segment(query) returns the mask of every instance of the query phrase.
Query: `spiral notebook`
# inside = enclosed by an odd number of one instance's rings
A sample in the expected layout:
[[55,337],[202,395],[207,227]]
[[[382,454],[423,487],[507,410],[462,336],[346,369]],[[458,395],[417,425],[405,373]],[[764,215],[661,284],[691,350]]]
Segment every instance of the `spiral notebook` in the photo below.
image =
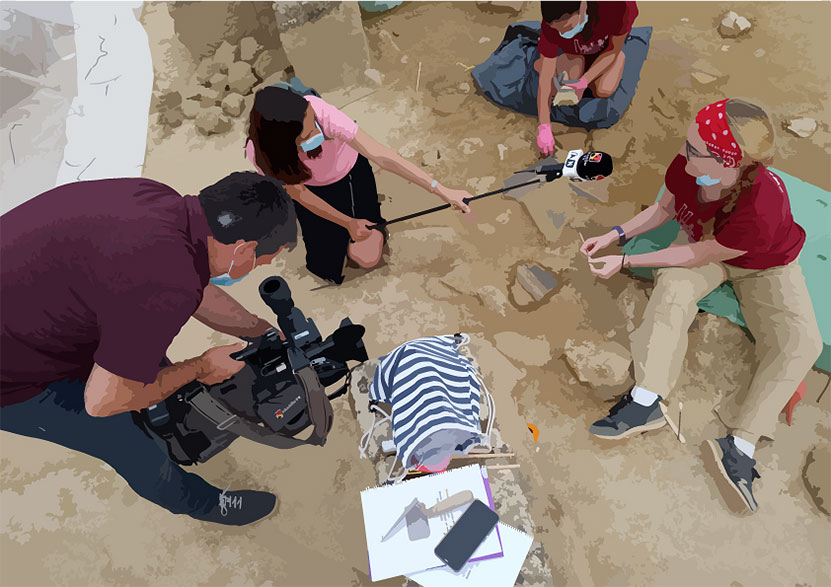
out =
[[[413,499],[418,498],[428,509],[441,500],[461,491],[470,490],[474,497],[494,508],[494,504],[486,469],[478,465],[471,465],[442,473],[434,474],[393,485],[370,488],[361,492],[369,562],[370,580],[376,581],[444,566],[432,551],[464,512],[465,507],[428,520],[429,536],[411,541],[405,524],[386,541],[382,542],[383,538]],[[482,560],[504,556],[498,526],[482,543],[471,560]]]

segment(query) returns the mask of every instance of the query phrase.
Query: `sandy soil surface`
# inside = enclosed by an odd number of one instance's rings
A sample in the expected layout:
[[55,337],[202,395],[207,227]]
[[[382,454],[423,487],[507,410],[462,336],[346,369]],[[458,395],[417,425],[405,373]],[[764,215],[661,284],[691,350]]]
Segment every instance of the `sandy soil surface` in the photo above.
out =
[[[351,271],[343,286],[326,288],[304,269],[302,246],[229,289],[251,311],[270,317],[255,288],[265,276],[277,273],[288,279],[297,305],[328,334],[345,315],[366,326],[369,355],[377,357],[410,338],[463,330],[489,347],[487,360],[479,359],[496,399],[499,430],[516,451],[538,539],[544,543],[555,584],[766,585],[831,585],[829,518],[812,503],[801,475],[809,450],[829,443],[829,393],[816,402],[829,376],[814,370],[790,428],[780,421],[775,443],[765,442],[757,450],[759,511],[751,517],[729,511],[702,465],[698,445],[723,432],[711,410],[723,396],[746,387],[751,374],[753,345],[743,330],[721,318],[701,313],[692,328],[684,372],[669,403],[672,411],[683,400],[686,445],[679,444],[667,428],[612,445],[592,439],[586,428],[609,407],[609,398],[578,382],[562,357],[567,341],[616,341],[628,349],[628,333],[639,322],[651,284],[624,276],[595,281],[579,251],[578,231],[587,236],[625,220],[655,198],[665,170],[697,108],[724,95],[762,100],[776,121],[803,116],[815,118],[822,127],[808,140],[780,132],[776,167],[829,190],[830,73],[829,69],[831,5],[824,3],[675,3],[643,3],[637,24],[654,26],[653,40],[636,97],[620,123],[611,130],[588,132],[564,129],[558,143],[571,147],[593,146],[613,153],[616,167],[605,204],[577,194],[566,184],[555,183],[538,192],[564,216],[560,231],[544,235],[531,216],[532,207],[500,196],[478,202],[472,220],[447,211],[394,227],[387,264],[369,273]],[[236,529],[207,526],[140,500],[110,468],[93,459],[39,441],[3,435],[1,584],[369,585],[359,492],[375,478],[370,462],[358,459],[359,429],[346,402],[336,403],[335,426],[326,447],[276,451],[241,440],[196,470],[215,485],[271,489],[279,495],[279,512],[254,526]],[[479,192],[498,187],[505,177],[537,160],[534,120],[499,108],[475,92],[467,67],[483,61],[499,42],[509,21],[539,18],[536,2],[518,16],[484,13],[473,3],[408,3],[392,12],[363,20],[375,67],[384,75],[383,85],[345,109],[369,134],[426,167],[446,184]],[[145,174],[190,194],[232,170],[248,168],[241,154],[246,125],[238,118],[228,133],[207,137],[197,134],[190,120],[173,130],[152,128]],[[554,272],[559,286],[543,303],[521,306],[513,292],[516,268],[523,263],[536,263]],[[436,204],[431,196],[384,172],[377,177],[387,218]],[[192,356],[231,339],[190,322],[170,348],[174,360]],[[734,8],[753,21],[752,34],[740,40],[724,40],[714,31],[724,12]],[[725,76],[720,87],[704,90],[691,86],[690,72],[707,67]],[[165,39],[168,23],[150,5],[144,16],[152,43]],[[524,423],[533,422],[542,432],[535,446]],[[414,91],[419,61],[422,65],[419,92]]]

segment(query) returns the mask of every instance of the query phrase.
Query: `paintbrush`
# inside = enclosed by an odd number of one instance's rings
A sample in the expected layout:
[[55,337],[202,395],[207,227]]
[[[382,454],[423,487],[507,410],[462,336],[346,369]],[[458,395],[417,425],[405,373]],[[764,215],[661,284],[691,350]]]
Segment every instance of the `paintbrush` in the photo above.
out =
[[685,437],[681,434],[679,429],[672,420],[669,415],[666,407],[663,403],[659,402],[660,408],[665,419],[674,433],[676,434],[677,438],[682,444],[686,443]]

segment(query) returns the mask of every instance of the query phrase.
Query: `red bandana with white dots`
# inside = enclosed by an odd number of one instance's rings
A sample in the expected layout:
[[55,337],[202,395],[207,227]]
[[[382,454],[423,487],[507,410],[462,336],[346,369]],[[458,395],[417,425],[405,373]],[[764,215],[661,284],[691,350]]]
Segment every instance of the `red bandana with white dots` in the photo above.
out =
[[695,120],[698,125],[699,135],[712,153],[723,159],[723,166],[737,168],[742,157],[742,152],[735,139],[729,127],[725,113],[725,105],[728,100],[726,99],[707,106],[698,112]]

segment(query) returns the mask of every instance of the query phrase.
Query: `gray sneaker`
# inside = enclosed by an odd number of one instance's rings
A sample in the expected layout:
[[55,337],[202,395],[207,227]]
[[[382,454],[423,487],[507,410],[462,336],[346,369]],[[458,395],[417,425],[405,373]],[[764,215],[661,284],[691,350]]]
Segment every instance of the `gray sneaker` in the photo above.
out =
[[736,509],[748,509],[754,513],[759,507],[752,492],[753,480],[761,477],[754,467],[756,460],[744,454],[735,446],[733,437],[729,435],[725,437],[706,441],[706,446],[703,450],[703,454],[726,500]]
[[659,405],[660,397],[650,406],[643,406],[632,400],[631,393],[627,393],[616,405],[611,408],[608,416],[593,423],[590,427],[589,432],[598,438],[613,439],[621,439],[639,433],[660,428],[667,424]]

